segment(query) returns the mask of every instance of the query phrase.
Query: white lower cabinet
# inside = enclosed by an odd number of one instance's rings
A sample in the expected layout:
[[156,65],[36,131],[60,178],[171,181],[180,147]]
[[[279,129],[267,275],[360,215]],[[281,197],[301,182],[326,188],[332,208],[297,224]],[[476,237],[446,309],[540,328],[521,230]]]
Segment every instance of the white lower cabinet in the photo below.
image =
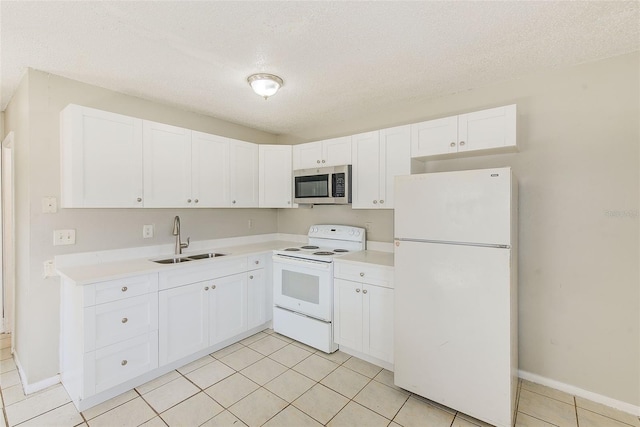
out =
[[209,344],[209,303],[208,294],[209,282],[199,282],[170,289],[159,291],[160,330],[159,339],[159,362],[161,366],[182,358],[206,348]]
[[121,279],[80,285],[66,278],[62,278],[61,295],[61,380],[77,408],[82,411],[139,385],[206,354],[267,327],[272,317],[271,282],[267,274],[270,270],[270,253],[241,257],[232,257],[209,263],[203,262],[190,266],[179,266],[157,273],[125,277]]
[[[387,267],[377,266],[368,266],[342,263],[336,260],[334,275],[334,339],[341,349],[347,353],[355,351],[360,356],[373,358],[372,362],[382,362],[388,366],[393,365],[393,331],[394,309],[393,270]],[[354,271],[360,280],[353,281]],[[368,277],[373,277],[369,282]]]

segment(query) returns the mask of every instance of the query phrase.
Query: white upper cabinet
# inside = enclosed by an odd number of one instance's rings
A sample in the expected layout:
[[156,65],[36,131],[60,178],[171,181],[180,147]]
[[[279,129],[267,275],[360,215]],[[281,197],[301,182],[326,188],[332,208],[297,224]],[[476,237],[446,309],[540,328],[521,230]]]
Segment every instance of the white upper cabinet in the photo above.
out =
[[230,140],[229,150],[230,149],[229,163],[230,167],[230,195],[232,207],[258,207],[258,191],[259,187],[258,172],[258,145],[238,140]]
[[61,208],[127,208],[143,206],[142,145],[142,120],[121,115],[76,105],[70,105],[61,112]]
[[293,146],[293,170],[318,167],[337,166],[351,164],[351,136],[337,138],[297,145]]
[[196,131],[192,131],[191,166],[192,205],[196,207],[225,207],[230,205],[230,199],[229,150],[230,142],[228,138]]
[[394,177],[398,175],[406,175],[412,172],[412,165],[410,153],[411,133],[410,126],[406,125],[352,136],[352,157],[353,161],[352,180],[353,189],[352,202],[352,208],[377,209],[390,209],[394,207],[393,198]]
[[446,157],[461,153],[480,154],[485,150],[500,152],[513,151],[517,150],[516,135],[516,104],[495,108],[419,123],[411,125],[412,132],[411,157]]
[[288,145],[259,145],[259,207],[276,208],[288,208],[292,207],[292,147]]
[[192,205],[191,192],[191,131],[187,129],[149,121],[144,121],[143,127],[144,153],[144,207],[187,207]]

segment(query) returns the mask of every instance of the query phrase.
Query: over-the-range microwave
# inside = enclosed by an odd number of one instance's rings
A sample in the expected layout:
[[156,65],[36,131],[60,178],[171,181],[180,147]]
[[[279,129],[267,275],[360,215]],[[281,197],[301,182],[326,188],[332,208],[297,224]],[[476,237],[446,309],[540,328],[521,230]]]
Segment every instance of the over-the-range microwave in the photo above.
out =
[[293,174],[294,180],[294,202],[300,204],[347,204],[351,203],[351,165],[342,166],[314,168],[295,170]]

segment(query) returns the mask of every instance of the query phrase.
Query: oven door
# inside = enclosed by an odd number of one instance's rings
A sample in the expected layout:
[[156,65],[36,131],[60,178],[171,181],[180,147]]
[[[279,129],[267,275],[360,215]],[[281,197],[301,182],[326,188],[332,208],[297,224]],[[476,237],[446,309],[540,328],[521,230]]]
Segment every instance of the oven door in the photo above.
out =
[[274,295],[274,304],[279,307],[287,309],[327,322],[332,322],[333,282],[333,264],[329,262],[322,262],[277,255],[273,255]]

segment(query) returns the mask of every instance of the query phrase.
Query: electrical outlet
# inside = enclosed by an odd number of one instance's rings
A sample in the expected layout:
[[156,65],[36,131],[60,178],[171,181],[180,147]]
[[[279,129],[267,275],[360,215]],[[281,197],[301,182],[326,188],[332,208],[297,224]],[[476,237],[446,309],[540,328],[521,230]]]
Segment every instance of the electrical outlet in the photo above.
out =
[[54,230],[53,237],[53,242],[54,246],[61,245],[72,245],[76,243],[76,229],[67,229],[65,230]]
[[152,238],[154,235],[154,226],[153,224],[149,224],[147,225],[143,225],[143,230],[142,235],[143,233],[143,238]]
[[248,221],[248,228],[251,229],[253,228],[253,221],[254,220],[250,219]]
[[44,278],[53,277],[57,275],[56,272],[54,262],[53,260],[46,260],[48,261],[44,261],[43,279]]

